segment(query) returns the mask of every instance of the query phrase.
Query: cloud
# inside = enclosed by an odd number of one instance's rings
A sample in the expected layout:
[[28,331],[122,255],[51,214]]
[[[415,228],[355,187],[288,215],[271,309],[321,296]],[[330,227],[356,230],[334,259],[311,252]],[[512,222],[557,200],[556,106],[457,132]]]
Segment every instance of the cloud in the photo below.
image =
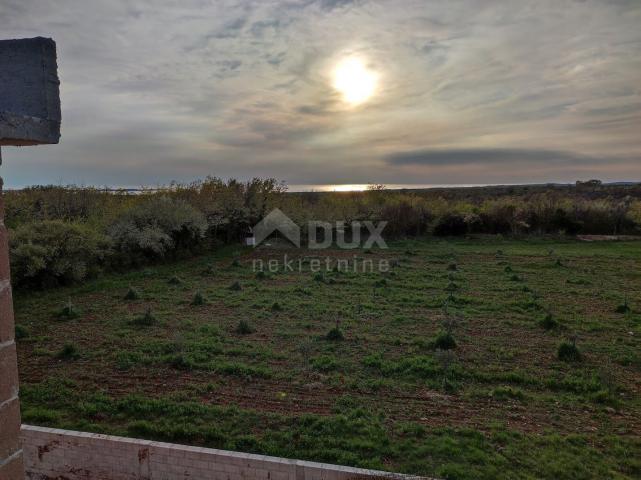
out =
[[[3,175],[8,186],[57,181],[123,184],[154,183],[214,174],[243,177],[270,175],[295,183],[457,183],[574,180],[578,176],[599,176],[604,179],[640,179],[641,65],[641,2],[588,0],[581,2],[506,2],[395,0],[287,0],[283,1],[229,0],[140,1],[133,9],[127,0],[93,0],[89,9],[82,0],[51,2],[5,0],[0,3],[3,38],[50,35],[58,42],[63,114],[62,142],[56,146],[28,149],[3,149]],[[346,108],[331,87],[330,70],[345,55],[361,55],[380,75],[379,90],[372,100],[355,109]]]
[[605,159],[592,157],[572,152],[540,149],[445,149],[443,150],[423,150],[390,154],[385,159],[387,164],[395,166],[463,166],[474,165],[515,166],[521,164],[535,164],[543,168],[550,165],[555,166],[562,164],[596,164],[603,163]]

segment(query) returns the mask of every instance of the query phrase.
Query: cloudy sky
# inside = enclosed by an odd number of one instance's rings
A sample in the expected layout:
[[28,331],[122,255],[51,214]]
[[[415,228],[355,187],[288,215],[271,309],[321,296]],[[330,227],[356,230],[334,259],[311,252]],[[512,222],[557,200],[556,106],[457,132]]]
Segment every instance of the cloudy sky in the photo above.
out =
[[[641,0],[522,0],[374,1],[360,0],[244,1],[0,0],[0,39],[47,35],[57,40],[63,109],[63,134],[60,145],[24,148],[4,148],[2,174],[8,187],[47,183],[136,186],[190,180],[208,175],[243,178],[272,176],[294,185],[355,184],[441,184],[528,183],[596,178],[607,180],[641,180]],[[371,95],[356,105],[346,101],[345,92],[336,89],[336,67],[354,59],[375,83]]]

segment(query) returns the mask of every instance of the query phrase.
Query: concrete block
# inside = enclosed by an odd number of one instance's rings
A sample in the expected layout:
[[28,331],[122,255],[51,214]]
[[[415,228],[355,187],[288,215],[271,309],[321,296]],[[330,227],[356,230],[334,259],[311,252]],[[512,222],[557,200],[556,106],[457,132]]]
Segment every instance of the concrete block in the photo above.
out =
[[10,278],[9,257],[8,232],[6,228],[3,223],[0,223],[0,288],[4,289],[6,286],[5,282],[9,282]]
[[59,81],[57,71],[56,44],[52,39],[37,37],[37,38],[13,40],[0,40],[0,145],[30,145],[59,143],[61,118],[59,91]]
[[13,306],[12,302],[11,289],[8,282],[4,283],[0,279],[0,344],[6,343],[14,340],[15,332],[14,321]]
[[24,480],[24,469],[22,456],[23,455],[19,454],[14,456],[9,459],[4,460],[0,460],[0,480]]
[[11,343],[7,344],[0,344],[0,403],[11,399],[17,395],[18,391],[18,373],[16,357],[16,348],[15,343]]
[[8,458],[20,449],[20,408],[18,399],[16,399],[0,404],[0,431],[3,435],[0,435],[0,459]]

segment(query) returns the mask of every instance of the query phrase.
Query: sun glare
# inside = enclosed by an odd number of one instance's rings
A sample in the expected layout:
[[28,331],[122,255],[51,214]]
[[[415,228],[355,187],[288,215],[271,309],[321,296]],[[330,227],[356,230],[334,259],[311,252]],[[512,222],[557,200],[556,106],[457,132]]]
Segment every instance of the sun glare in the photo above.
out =
[[355,57],[351,57],[341,61],[335,68],[333,72],[333,87],[341,93],[344,101],[351,105],[357,105],[363,103],[372,96],[376,89],[378,77],[376,73],[367,68],[366,64],[359,58]]

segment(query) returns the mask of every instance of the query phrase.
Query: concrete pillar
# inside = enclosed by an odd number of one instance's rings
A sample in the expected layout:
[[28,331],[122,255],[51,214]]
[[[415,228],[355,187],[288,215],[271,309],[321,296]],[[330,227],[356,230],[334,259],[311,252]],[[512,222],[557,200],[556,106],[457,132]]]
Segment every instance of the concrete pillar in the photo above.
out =
[[20,442],[20,429],[21,423],[18,390],[18,373],[16,352],[14,320],[10,279],[8,240],[8,234],[4,221],[4,204],[2,196],[2,180],[0,177],[0,480],[24,480],[24,471],[22,453]]
[[[38,37],[33,39],[0,40],[0,145],[22,146],[59,143],[61,118],[55,42],[50,39]],[[24,470],[20,434],[21,420],[18,394],[19,390],[14,321],[10,279],[8,234],[4,221],[4,204],[2,196],[2,181],[0,177],[0,480],[24,480]],[[3,161],[0,154],[0,166]]]

